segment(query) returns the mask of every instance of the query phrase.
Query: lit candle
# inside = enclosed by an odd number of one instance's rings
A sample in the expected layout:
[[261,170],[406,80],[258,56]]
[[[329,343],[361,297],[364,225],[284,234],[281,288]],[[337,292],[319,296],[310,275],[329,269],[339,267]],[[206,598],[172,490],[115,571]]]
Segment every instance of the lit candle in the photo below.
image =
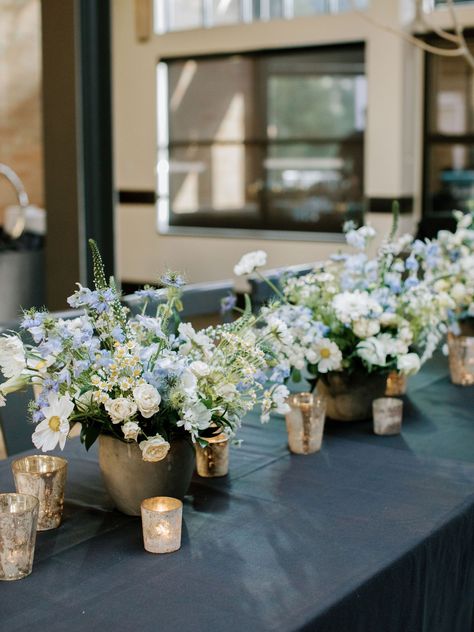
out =
[[36,529],[38,517],[39,503],[38,498],[25,494],[6,493],[0,495],[0,580],[10,581],[21,579],[31,573],[32,569],[36,537]]
[[196,465],[198,475],[202,477],[221,477],[228,474],[229,466],[229,440],[226,434],[222,433],[214,437],[207,438],[208,444],[205,448],[196,443]]
[[326,407],[323,399],[311,393],[299,393],[289,396],[288,401],[290,409],[286,416],[286,423],[288,434],[288,440],[290,451],[296,454],[309,454],[319,451],[321,447],[325,420],[325,415]]
[[168,497],[154,497],[143,500],[141,504],[142,525],[145,550],[152,553],[167,553],[175,551],[179,549],[181,545],[182,515],[182,509],[183,505],[181,501],[177,499]]
[[46,455],[33,455],[16,460],[11,464],[16,488],[19,493],[29,494],[38,498],[39,504],[38,530],[42,531],[56,528],[60,525],[62,518],[67,470],[67,462],[64,458]]
[[401,431],[403,412],[403,403],[402,399],[384,397],[373,401],[373,415],[374,433],[380,435],[395,435],[400,433]]

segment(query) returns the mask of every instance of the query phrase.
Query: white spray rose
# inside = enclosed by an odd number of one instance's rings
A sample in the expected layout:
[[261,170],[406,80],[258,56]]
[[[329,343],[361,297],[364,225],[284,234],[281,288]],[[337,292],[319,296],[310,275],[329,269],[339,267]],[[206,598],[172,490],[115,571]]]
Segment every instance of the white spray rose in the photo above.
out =
[[161,396],[155,387],[149,384],[144,384],[133,389],[133,395],[136,403],[141,414],[144,418],[150,418],[159,411],[161,400]]
[[238,276],[249,274],[253,272],[258,268],[266,265],[267,259],[267,255],[263,250],[258,250],[245,254],[238,263],[234,266],[234,273]]
[[126,440],[132,440],[137,441],[138,436],[140,432],[140,428],[138,424],[132,421],[129,421],[123,424],[121,428],[123,433]]
[[115,399],[109,399],[104,405],[105,408],[111,419],[114,424],[120,423],[131,417],[137,410],[137,405],[132,401],[124,397],[120,397]]
[[157,434],[157,435],[147,440],[140,442],[139,446],[142,452],[142,457],[144,461],[155,462],[163,460],[170,450],[170,445],[161,435]]
[[16,335],[8,335],[0,337],[0,367],[3,374],[6,378],[13,378],[19,375],[26,366],[25,351],[21,341]]
[[412,375],[416,374],[419,370],[421,366],[421,362],[419,356],[415,353],[409,353],[399,357],[397,361],[397,368],[402,374],[407,375]]
[[210,368],[208,364],[204,362],[200,361],[195,361],[190,364],[189,368],[192,372],[195,375],[199,377],[204,377],[210,374]]

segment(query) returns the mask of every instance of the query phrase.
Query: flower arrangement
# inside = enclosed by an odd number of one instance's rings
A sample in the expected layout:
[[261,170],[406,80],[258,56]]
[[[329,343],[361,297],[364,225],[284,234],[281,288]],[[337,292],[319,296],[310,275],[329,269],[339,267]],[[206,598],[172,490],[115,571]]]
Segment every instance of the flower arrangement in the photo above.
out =
[[[143,303],[143,313],[130,318],[113,280],[107,283],[100,255],[92,241],[95,290],[81,287],[67,300],[72,307],[83,309],[83,315],[69,320],[56,319],[46,311],[31,310],[25,313],[22,326],[32,339],[30,344],[24,343],[16,333],[0,337],[0,369],[7,379],[0,387],[0,405],[5,405],[5,395],[31,384],[40,387],[40,395],[30,405],[32,420],[36,425],[32,438],[35,446],[45,452],[59,445],[63,449],[71,428],[76,423],[81,423],[81,438],[88,450],[100,434],[110,435],[125,442],[138,442],[144,461],[158,461],[165,457],[174,438],[185,436],[206,446],[206,438],[224,431],[230,438],[237,431],[243,416],[257,404],[261,403],[263,420],[267,420],[271,411],[285,411],[286,387],[273,384],[265,388],[265,372],[273,361],[264,334],[255,331],[255,318],[248,307],[238,321],[196,332],[191,324],[179,321],[180,296],[183,280],[179,275],[168,273],[160,279],[165,288],[148,287],[135,293]],[[155,317],[144,316],[149,300],[158,301]]]
[[[396,220],[391,235],[381,245],[373,258],[366,253],[376,233],[369,225],[357,229],[351,222],[345,225],[346,242],[356,250],[348,255],[340,253],[319,264],[308,274],[283,278],[277,291],[276,304],[263,308],[264,330],[273,342],[275,354],[284,360],[273,370],[272,379],[284,381],[291,375],[298,381],[302,374],[311,382],[330,372],[361,370],[387,373],[394,370],[407,375],[416,373],[424,361],[431,357],[446,330],[447,313],[454,305],[447,292],[435,292],[429,282],[418,279],[419,258],[409,250],[415,240],[408,234],[395,240]],[[247,255],[246,260],[258,265],[261,258]],[[240,265],[236,267],[248,272],[251,266]],[[424,244],[423,257],[428,245]]]
[[474,317],[474,212],[464,214],[460,211],[455,211],[454,214],[457,224],[455,232],[441,230],[432,244],[431,253],[426,254],[426,249],[417,244],[421,255],[424,276],[427,282],[432,284],[435,292],[447,292],[455,304],[450,314],[450,327],[454,333],[459,333],[459,322]]

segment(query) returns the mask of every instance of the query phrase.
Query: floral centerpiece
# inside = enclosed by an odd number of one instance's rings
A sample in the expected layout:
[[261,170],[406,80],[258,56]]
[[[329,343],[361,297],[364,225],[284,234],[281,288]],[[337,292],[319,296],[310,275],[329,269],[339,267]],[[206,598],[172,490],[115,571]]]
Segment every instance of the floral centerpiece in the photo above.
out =
[[0,367],[7,381],[0,385],[1,404],[7,394],[31,384],[41,388],[39,396],[29,406],[34,425],[33,444],[44,451],[64,446],[73,424],[81,423],[81,438],[88,449],[99,436],[116,439],[127,447],[133,445],[143,461],[155,463],[168,457],[177,441],[206,443],[209,436],[224,432],[231,438],[239,427],[243,416],[257,404],[261,403],[263,419],[267,419],[271,411],[283,409],[287,390],[280,385],[265,386],[264,372],[273,361],[267,353],[268,346],[264,336],[255,333],[255,319],[248,308],[240,319],[230,324],[195,332],[191,324],[179,322],[181,277],[169,274],[162,280],[167,286],[159,289],[149,287],[138,292],[145,313],[148,301],[157,301],[156,317],[140,315],[130,318],[113,281],[107,282],[98,250],[93,243],[95,290],[80,287],[68,300],[71,307],[82,309],[84,314],[69,320],[55,318],[46,311],[28,310],[21,326],[32,338],[31,344],[25,343],[14,333],[0,338]]
[[409,234],[396,239],[392,235],[382,243],[374,257],[369,257],[367,250],[376,233],[369,225],[357,228],[350,222],[345,226],[347,243],[355,249],[354,253],[336,255],[318,265],[308,275],[284,277],[276,291],[278,304],[263,309],[264,331],[271,336],[277,356],[284,359],[273,371],[272,379],[286,380],[291,376],[298,381],[303,376],[328,396],[328,415],[341,420],[363,418],[369,416],[372,399],[384,393],[388,373],[393,370],[413,375],[432,354],[446,330],[445,323],[452,301],[446,292],[435,293],[430,284],[418,278],[419,262],[415,256],[404,254],[414,241]]

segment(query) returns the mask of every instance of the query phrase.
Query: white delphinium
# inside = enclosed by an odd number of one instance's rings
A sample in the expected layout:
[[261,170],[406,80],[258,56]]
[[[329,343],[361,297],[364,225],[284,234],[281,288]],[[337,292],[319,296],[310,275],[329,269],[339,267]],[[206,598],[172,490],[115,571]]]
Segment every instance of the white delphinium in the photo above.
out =
[[250,274],[255,271],[259,268],[265,266],[267,261],[267,254],[261,250],[257,250],[243,255],[239,262],[234,266],[234,271],[235,275],[240,276],[246,275]]

